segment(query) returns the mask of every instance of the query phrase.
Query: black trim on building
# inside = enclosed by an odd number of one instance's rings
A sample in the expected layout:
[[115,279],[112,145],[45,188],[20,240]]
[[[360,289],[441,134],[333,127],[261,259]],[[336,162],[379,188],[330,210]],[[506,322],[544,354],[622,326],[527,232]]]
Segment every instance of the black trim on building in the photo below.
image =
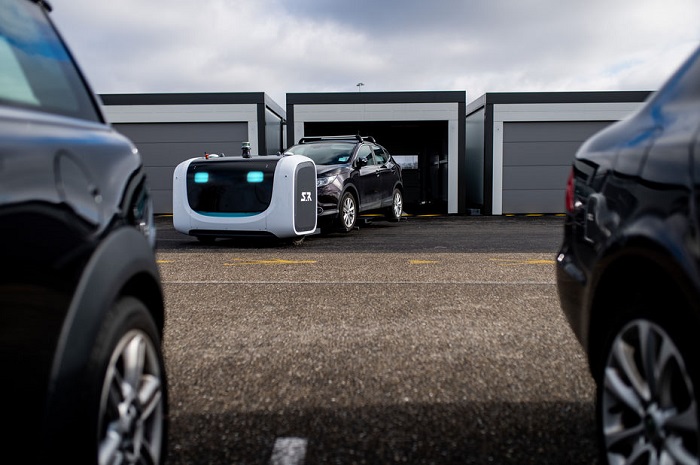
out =
[[288,93],[286,98],[288,111],[291,104],[304,104],[308,105],[315,104],[371,104],[376,103],[380,104],[403,103],[453,103],[466,102],[466,93],[463,91],[411,91],[407,92],[349,92],[327,93]]
[[586,91],[584,92],[522,92],[486,93],[467,105],[467,116],[484,106],[496,104],[543,104],[562,103],[566,104],[577,103],[610,103],[643,102],[654,92],[650,91]]
[[263,104],[270,108],[274,113],[284,117],[284,109],[272,100],[264,92],[252,92],[248,93],[160,93],[138,94],[99,94],[104,105],[180,105],[213,104]]

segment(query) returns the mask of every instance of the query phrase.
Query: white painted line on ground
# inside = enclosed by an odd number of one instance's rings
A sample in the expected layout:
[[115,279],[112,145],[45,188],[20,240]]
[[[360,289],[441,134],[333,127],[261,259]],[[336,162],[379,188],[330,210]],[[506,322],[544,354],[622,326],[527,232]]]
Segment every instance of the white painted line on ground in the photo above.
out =
[[307,440],[302,438],[289,437],[285,438],[277,438],[274,445],[269,465],[303,465],[306,453]]

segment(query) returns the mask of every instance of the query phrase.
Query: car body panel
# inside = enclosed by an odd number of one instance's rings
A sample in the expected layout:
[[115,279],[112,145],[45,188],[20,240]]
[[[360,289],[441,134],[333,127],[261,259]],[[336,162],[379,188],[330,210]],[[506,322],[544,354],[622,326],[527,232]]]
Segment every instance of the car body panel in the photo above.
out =
[[697,298],[700,293],[700,242],[698,232],[698,202],[697,149],[700,131],[700,100],[697,91],[683,93],[694,78],[700,76],[700,62],[697,50],[660,91],[653,95],[636,114],[605,129],[582,145],[573,164],[576,209],[567,215],[563,244],[558,257],[557,277],[562,308],[577,337],[588,352],[601,341],[596,339],[596,332],[588,327],[606,320],[605,316],[596,314],[596,292],[601,281],[607,279],[610,272],[625,261],[644,259],[657,265],[672,277],[684,294],[689,306],[695,309],[692,319],[699,320]]
[[[22,463],[46,463],[52,460],[82,464],[78,456],[88,448],[77,447],[74,441],[87,407],[81,389],[86,377],[86,363],[100,327],[118,295],[133,295],[146,304],[162,335],[164,322],[162,290],[154,252],[155,236],[147,184],[141,158],[134,145],[105,122],[97,100],[51,22],[42,2],[1,0],[0,41],[8,47],[2,59],[17,59],[16,68],[0,70],[0,78],[26,85],[25,92],[0,94],[0,255],[3,261],[0,271],[0,394],[8,401],[3,411],[2,442],[23,453]],[[22,56],[25,39],[42,54]]]
[[[358,136],[332,136],[327,138],[319,137],[309,141],[302,139],[300,143],[289,148],[284,152],[297,153],[308,156],[315,161],[318,178],[335,177],[332,182],[317,187],[318,197],[319,221],[327,222],[338,218],[340,199],[345,192],[351,192],[357,199],[359,213],[369,213],[387,208],[392,205],[394,189],[403,190],[403,185],[401,168],[384,148],[374,142]],[[383,158],[375,160],[375,149]],[[332,157],[333,150],[337,150],[340,155]],[[340,154],[342,145],[348,147]],[[329,147],[326,151],[323,147]]]
[[700,226],[699,222],[700,104],[700,51],[699,47],[671,78],[634,115],[605,129],[585,142],[576,154],[566,192],[567,214],[564,227],[564,238],[557,257],[556,278],[561,308],[587,356],[591,374],[596,383],[596,416],[602,463],[677,463],[697,463],[700,438],[700,365],[697,360],[697,335],[700,328]]
[[164,311],[162,290],[153,248],[135,228],[121,227],[113,232],[99,244],[85,267],[64,321],[52,365],[43,432],[49,455],[69,456],[74,446],[71,439],[80,426],[78,422],[85,407],[83,400],[85,393],[80,390],[80,381],[84,376],[83,370],[87,363],[97,333],[107,312],[121,294],[133,294],[146,302],[152,312],[161,331],[164,326]]
[[381,181],[379,171],[379,167],[375,165],[363,166],[359,168],[353,180],[356,186],[359,186],[360,197],[359,199],[359,212],[373,210],[381,207]]

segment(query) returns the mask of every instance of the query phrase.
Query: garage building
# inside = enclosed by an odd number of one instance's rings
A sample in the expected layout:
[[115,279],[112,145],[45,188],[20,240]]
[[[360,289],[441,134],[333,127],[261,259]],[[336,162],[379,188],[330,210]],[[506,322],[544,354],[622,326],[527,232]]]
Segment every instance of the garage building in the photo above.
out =
[[287,145],[290,146],[305,136],[352,135],[372,136],[392,154],[403,167],[405,190],[404,195],[405,211],[409,213],[445,213],[456,214],[465,212],[465,190],[464,176],[466,91],[429,92],[418,92],[296,93],[287,94],[286,110],[287,120]]
[[564,209],[564,195],[567,178],[577,149],[589,137],[610,124],[633,113],[649,95],[648,91],[630,92],[565,92],[543,93],[488,93],[467,105],[465,181],[467,208],[469,212],[489,215],[547,213],[562,213]]
[[172,176],[175,166],[183,160],[208,152],[239,156],[242,142],[249,140],[253,154],[276,154],[305,136],[352,135],[374,136],[404,167],[405,211],[410,214],[475,214],[488,215],[545,213],[562,213],[566,181],[575,152],[587,138],[606,126],[631,114],[649,97],[650,91],[613,92],[487,93],[467,105],[465,91],[421,92],[287,93],[286,111],[263,93],[111,94],[101,96],[107,118],[117,129],[133,140],[142,154],[150,181],[156,213],[172,213]]
[[242,142],[250,142],[252,154],[276,154],[283,149],[285,111],[264,93],[189,93],[184,94],[104,94],[100,96],[106,116],[116,129],[131,139],[141,152],[153,197],[155,213],[172,213],[172,182],[173,170],[181,161],[207,153],[221,153],[240,156]]

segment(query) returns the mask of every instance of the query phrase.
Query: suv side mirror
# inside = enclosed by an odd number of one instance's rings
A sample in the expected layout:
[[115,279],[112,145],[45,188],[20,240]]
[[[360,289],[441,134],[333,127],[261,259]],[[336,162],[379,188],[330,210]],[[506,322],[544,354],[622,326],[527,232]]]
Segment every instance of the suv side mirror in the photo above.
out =
[[356,167],[359,168],[366,166],[367,166],[368,162],[369,161],[365,158],[358,158],[356,162]]

